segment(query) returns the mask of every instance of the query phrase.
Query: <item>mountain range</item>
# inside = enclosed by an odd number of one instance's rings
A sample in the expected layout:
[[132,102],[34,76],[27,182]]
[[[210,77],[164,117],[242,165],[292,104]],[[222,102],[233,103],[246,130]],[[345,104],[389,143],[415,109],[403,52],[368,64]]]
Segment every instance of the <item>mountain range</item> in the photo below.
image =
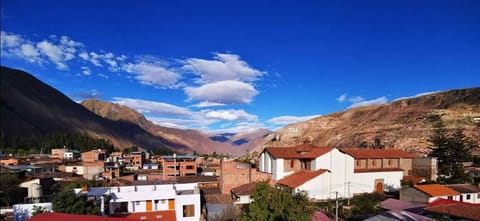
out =
[[241,155],[257,146],[270,131],[266,130],[253,131],[243,134],[237,134],[224,141],[216,141],[213,137],[217,135],[196,130],[183,130],[158,126],[149,121],[142,115],[133,109],[117,104],[96,100],[86,100],[80,104],[75,102],[54,88],[42,82],[26,72],[1,66],[1,127],[2,139],[14,139],[18,137],[35,137],[59,133],[81,133],[96,138],[102,138],[110,140],[115,147],[122,148],[138,146],[144,149],[168,149],[178,152],[191,153],[195,151],[199,153],[211,153],[215,152],[224,154]]
[[413,152],[425,154],[429,152],[429,146],[428,137],[433,133],[432,120],[439,117],[443,120],[448,131],[457,128],[462,128],[465,134],[480,143],[480,87],[475,88],[461,89],[440,92],[412,98],[398,99],[390,103],[379,105],[374,105],[354,108],[315,118],[307,121],[289,125],[268,136],[265,140],[264,145],[273,146],[290,146],[308,142],[318,146],[347,147],[386,148],[402,149]]
[[216,134],[192,129],[182,129],[170,128],[157,125],[147,119],[140,113],[128,107],[119,104],[98,100],[85,100],[78,104],[54,88],[42,82],[26,72],[1,66],[1,131],[2,139],[15,139],[15,137],[33,137],[58,133],[82,133],[95,138],[104,138],[110,140],[117,148],[125,148],[135,145],[145,149],[166,149],[186,153],[221,153],[235,155],[241,155],[248,151],[260,151],[265,146],[290,146],[308,142],[318,146],[382,148],[398,148],[420,153],[427,153],[429,144],[427,138],[433,131],[431,119],[442,117],[448,129],[463,128],[466,134],[478,142],[480,138],[480,87],[439,92],[418,97],[401,99],[385,104],[353,108],[315,118],[307,121],[289,125],[274,132],[264,129],[249,132]]

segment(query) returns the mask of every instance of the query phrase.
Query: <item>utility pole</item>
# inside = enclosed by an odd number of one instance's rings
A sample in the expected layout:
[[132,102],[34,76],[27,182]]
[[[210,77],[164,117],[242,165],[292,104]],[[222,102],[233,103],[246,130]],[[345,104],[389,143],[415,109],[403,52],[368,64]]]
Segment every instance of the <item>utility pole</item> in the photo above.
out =
[[335,221],[338,221],[338,191],[334,192],[336,193],[336,202],[335,217]]
[[350,206],[350,181],[348,181],[348,190],[347,201],[347,205]]

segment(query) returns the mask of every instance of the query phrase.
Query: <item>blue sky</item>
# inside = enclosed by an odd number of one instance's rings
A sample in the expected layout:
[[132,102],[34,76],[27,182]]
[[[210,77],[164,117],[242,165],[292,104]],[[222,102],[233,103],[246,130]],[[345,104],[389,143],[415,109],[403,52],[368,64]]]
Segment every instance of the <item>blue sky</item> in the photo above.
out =
[[93,98],[124,104],[141,112],[157,124],[180,128],[194,128],[214,132],[244,131],[259,128],[275,129],[291,123],[357,106],[386,103],[401,98],[437,91],[480,86],[480,1],[471,0],[433,1],[261,1],[42,1],[2,0],[1,5],[1,65],[26,70],[76,101]]

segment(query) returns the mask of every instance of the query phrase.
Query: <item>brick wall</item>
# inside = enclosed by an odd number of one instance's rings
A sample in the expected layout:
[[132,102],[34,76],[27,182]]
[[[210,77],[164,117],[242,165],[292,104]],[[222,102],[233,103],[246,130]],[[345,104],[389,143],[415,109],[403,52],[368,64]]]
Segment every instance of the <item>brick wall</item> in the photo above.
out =
[[240,162],[229,160],[225,160],[220,163],[220,178],[219,185],[220,183],[220,188],[223,194],[229,194],[231,190],[236,187],[250,182],[267,181],[271,181],[271,174],[259,172],[256,168],[249,168],[244,166],[249,164],[247,164]]

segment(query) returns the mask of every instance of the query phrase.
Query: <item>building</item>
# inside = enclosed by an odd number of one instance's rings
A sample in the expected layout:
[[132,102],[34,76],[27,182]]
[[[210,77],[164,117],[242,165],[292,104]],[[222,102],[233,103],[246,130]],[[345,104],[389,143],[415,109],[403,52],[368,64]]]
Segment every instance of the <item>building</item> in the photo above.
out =
[[126,169],[131,170],[137,170],[143,168],[143,165],[145,162],[146,157],[144,152],[131,152],[131,153],[124,155],[123,154],[122,162]]
[[448,185],[444,185],[447,187],[456,191],[460,193],[460,197],[459,201],[462,202],[470,203],[475,204],[480,204],[480,188],[477,186],[469,184],[452,184]]
[[403,172],[403,176],[412,175],[412,162],[415,157],[415,155],[402,150],[394,149],[342,149],[343,152],[353,157],[355,161],[355,165],[354,170],[358,172],[361,171],[379,171],[383,170],[385,171],[397,169],[401,169]]
[[[125,186],[113,187],[105,187],[91,188],[86,192],[82,192],[82,189],[74,189],[79,194],[86,194],[90,197],[100,197],[102,202],[109,195],[110,202],[103,202],[103,204],[108,204],[109,211],[110,215],[114,215],[129,214],[125,217],[138,217],[138,214],[156,214],[163,217],[174,217],[178,220],[183,220],[187,221],[192,220],[199,221],[201,213],[200,192],[196,183],[186,183],[184,184],[172,184],[150,185]],[[105,209],[101,206],[101,212]]]
[[81,156],[82,162],[90,162],[105,161],[106,157],[106,153],[105,150],[97,149],[99,150],[92,150],[85,152],[81,153]]
[[432,202],[425,208],[424,212],[431,215],[429,216],[445,217],[449,220],[480,220],[480,204],[473,204],[443,199],[437,199]]
[[53,158],[64,159],[79,159],[81,156],[80,152],[77,150],[73,150],[64,148],[60,148],[58,149],[51,149],[51,155]]
[[437,162],[437,158],[414,158],[412,162],[412,175],[423,177],[424,177],[428,180],[435,181],[437,180],[438,168]]
[[146,169],[153,170],[158,170],[159,168],[159,164],[155,164],[151,163],[153,164],[143,164],[143,168],[141,169],[148,170]]
[[19,164],[19,160],[15,158],[10,158],[6,159],[0,159],[0,165],[5,166],[14,166]]
[[259,171],[271,174],[273,182],[296,191],[305,191],[310,198],[315,199],[322,200],[334,198],[338,193],[338,197],[351,197],[355,194],[375,191],[379,192],[396,190],[400,188],[400,181],[405,173],[411,170],[411,159],[414,156],[402,150],[378,150],[342,149],[326,147],[321,148],[308,144],[304,144],[294,147],[268,147],[263,150],[259,157]]
[[162,165],[163,174],[167,176],[196,176],[197,174],[197,164],[195,160],[197,156],[189,155],[174,155],[172,156],[162,156],[160,160],[159,161]]
[[232,189],[241,185],[251,183],[251,182],[266,181],[272,180],[272,174],[263,172],[258,170],[256,165],[251,162],[245,162],[234,160],[221,160],[220,163],[220,170],[219,183],[222,194],[230,194]]
[[428,184],[424,185],[416,185],[412,187],[400,190],[400,200],[421,203],[429,203],[439,198],[457,201],[460,201],[460,193],[450,188],[440,184]]
[[71,164],[67,164],[61,165],[58,167],[59,171],[60,171],[68,173],[72,173],[76,175],[80,175],[87,179],[92,179],[100,177],[105,170],[105,166],[103,161],[100,161],[96,162],[86,162]]

